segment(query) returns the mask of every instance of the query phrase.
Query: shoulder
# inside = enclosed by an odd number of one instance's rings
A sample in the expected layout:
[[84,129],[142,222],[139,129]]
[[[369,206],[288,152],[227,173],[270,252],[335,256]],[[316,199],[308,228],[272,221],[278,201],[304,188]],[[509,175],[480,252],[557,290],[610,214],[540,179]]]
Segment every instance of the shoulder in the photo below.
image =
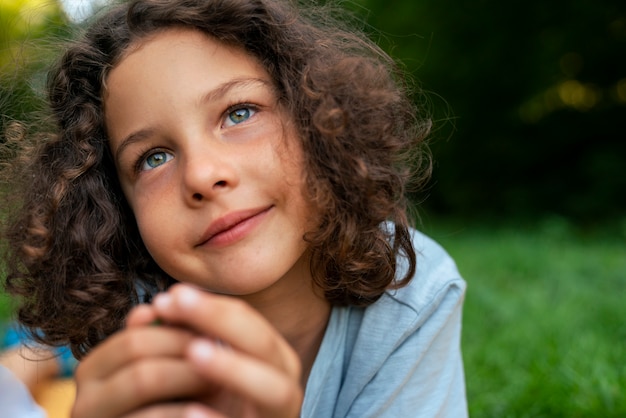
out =
[[[431,341],[443,328],[451,326],[460,329],[461,312],[465,294],[466,284],[461,276],[453,259],[439,244],[419,231],[411,230],[412,241],[417,255],[417,262],[415,275],[407,285],[398,289],[387,290],[376,302],[366,308],[359,314],[358,310],[352,313],[350,322],[358,331],[352,354],[362,348],[370,355],[375,351],[381,363],[399,347],[404,344],[413,346],[414,353],[421,350],[428,350]],[[398,258],[397,277],[403,277],[408,267],[407,259]]]
[[[378,301],[364,309],[348,309],[345,314],[347,323],[345,337],[344,367],[345,373],[334,416],[338,417],[357,416],[362,417],[429,416],[466,416],[462,360],[460,354],[461,314],[466,285],[453,260],[443,248],[434,241],[418,231],[411,231],[413,243],[417,254],[417,269],[414,277],[405,287],[385,292]],[[407,269],[406,260],[399,259],[399,278]]]
[[[402,288],[387,290],[379,300],[367,309],[376,312],[376,316],[386,316],[384,311],[389,311],[391,306],[395,306],[394,311],[398,310],[404,312],[403,316],[413,316],[417,326],[433,314],[445,298],[452,299],[461,304],[465,293],[466,285],[452,257],[435,241],[417,230],[411,229],[411,237],[416,254],[417,264],[415,274],[409,283]],[[403,276],[408,268],[407,260],[401,257],[398,261],[397,277]]]

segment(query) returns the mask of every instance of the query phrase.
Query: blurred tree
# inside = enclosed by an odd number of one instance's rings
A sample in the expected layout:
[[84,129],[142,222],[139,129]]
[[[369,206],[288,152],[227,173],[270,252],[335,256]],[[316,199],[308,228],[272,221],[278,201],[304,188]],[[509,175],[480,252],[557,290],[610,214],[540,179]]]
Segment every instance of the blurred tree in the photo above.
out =
[[38,108],[41,95],[41,90],[45,81],[45,69],[54,55],[54,39],[66,37],[69,29],[67,19],[58,2],[50,0],[0,0],[0,132],[3,132],[5,123],[10,120],[29,121],[32,112]]
[[353,0],[349,5],[379,31],[372,34],[392,55],[405,63],[408,69],[431,95],[436,130],[433,148],[437,163],[434,180],[426,206],[433,211],[473,216],[558,214],[580,220],[592,220],[609,216],[624,216],[626,210],[626,3],[622,0],[587,0],[544,2],[481,0],[405,0],[392,3],[382,0]]

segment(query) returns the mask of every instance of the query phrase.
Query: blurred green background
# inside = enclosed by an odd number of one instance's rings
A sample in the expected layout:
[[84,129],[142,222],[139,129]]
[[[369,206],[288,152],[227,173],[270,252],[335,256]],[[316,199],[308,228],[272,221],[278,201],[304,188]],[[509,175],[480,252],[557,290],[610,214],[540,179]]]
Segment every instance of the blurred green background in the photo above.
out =
[[[451,251],[469,284],[464,320],[463,345],[471,416],[482,417],[626,417],[626,175],[626,4],[623,0],[530,2],[485,0],[353,0],[340,3],[365,22],[365,31],[404,66],[425,93],[434,124],[431,146],[435,159],[434,177],[428,189],[413,196],[421,205],[421,227]],[[66,0],[64,9],[54,0],[0,0],[0,100],[1,130],[12,119],[29,120],[45,78],[44,66],[55,53],[49,38],[67,36],[78,23],[68,18],[67,9],[88,15],[93,7],[85,0]],[[0,316],[10,316],[8,298],[0,298]]]
[[619,0],[528,1],[466,0],[411,0],[396,2],[371,0],[355,1],[372,26],[381,29],[380,42],[406,65],[425,90],[433,92],[432,103],[436,122],[433,149],[437,162],[434,181],[426,206],[438,213],[478,218],[559,215],[577,222],[594,223],[609,216],[623,218],[626,208],[626,2]]

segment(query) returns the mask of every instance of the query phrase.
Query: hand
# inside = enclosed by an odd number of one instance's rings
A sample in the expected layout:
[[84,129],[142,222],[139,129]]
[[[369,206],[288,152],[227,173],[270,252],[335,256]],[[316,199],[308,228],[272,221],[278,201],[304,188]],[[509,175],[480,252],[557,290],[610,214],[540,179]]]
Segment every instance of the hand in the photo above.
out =
[[[79,365],[75,374],[77,389],[76,399],[72,414],[74,418],[82,417],[86,418],[184,416],[184,406],[177,401],[181,398],[191,398],[203,394],[206,389],[206,383],[193,369],[191,363],[185,359],[185,352],[194,335],[189,331],[179,328],[148,325],[156,319],[153,309],[144,305],[134,309],[129,316],[129,321],[135,324],[130,326],[107,339],[94,349]],[[156,402],[162,403],[158,410],[161,415],[156,414],[156,409],[152,405]]]
[[[176,285],[168,292],[157,296],[153,304],[156,314],[166,323],[192,330],[196,336],[188,346],[185,354],[196,372],[219,389],[208,394],[204,401],[206,417],[245,417],[294,418],[299,416],[303,394],[300,385],[301,368],[298,356],[271,324],[249,305],[237,299],[205,293],[186,285]],[[211,415],[219,411],[222,415]]]
[[[298,416],[303,396],[299,383],[300,375],[300,363],[296,354],[278,332],[257,312],[246,304],[233,298],[205,293],[184,285],[176,285],[169,292],[157,296],[152,306],[143,305],[134,309],[129,316],[126,329],[108,339],[87,356],[77,371],[77,400],[73,413],[73,417],[192,417],[252,417],[293,418]],[[157,317],[165,322],[165,326],[149,326]]]

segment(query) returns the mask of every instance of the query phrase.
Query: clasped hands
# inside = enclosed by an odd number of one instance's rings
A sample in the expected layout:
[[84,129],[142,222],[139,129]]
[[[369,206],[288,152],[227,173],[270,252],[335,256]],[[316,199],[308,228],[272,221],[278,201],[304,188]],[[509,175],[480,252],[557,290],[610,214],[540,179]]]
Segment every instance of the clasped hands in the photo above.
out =
[[[100,344],[82,361],[76,372],[77,392],[76,402],[72,412],[72,418],[148,418],[174,417],[187,418],[295,418],[299,416],[303,395],[300,383],[301,367],[297,354],[270,323],[248,304],[235,298],[207,293],[187,285],[177,284],[167,292],[157,295],[151,305],[139,305],[130,312],[125,328]],[[161,325],[153,325],[157,320]]]

